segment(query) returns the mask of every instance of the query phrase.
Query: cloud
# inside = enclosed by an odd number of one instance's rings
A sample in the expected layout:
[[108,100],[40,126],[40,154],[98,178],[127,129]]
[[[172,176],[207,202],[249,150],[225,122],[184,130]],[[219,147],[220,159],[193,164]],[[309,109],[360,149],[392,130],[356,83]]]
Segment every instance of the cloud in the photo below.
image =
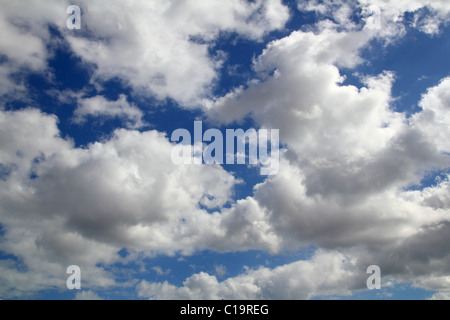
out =
[[108,101],[104,96],[97,96],[89,98],[83,98],[78,101],[79,107],[74,111],[75,121],[77,123],[82,123],[86,121],[88,117],[94,117],[103,119],[114,118],[116,117],[121,119],[125,119],[128,128],[132,129],[136,129],[144,126],[145,124],[143,120],[143,112],[133,104],[130,104],[127,100],[127,96],[123,95],[120,95],[117,101]]
[[81,30],[67,30],[66,25],[67,16],[66,9],[72,2],[49,0],[45,5],[35,2],[25,4],[21,2],[11,3],[1,0],[3,11],[0,15],[0,26],[5,33],[0,42],[0,57],[9,63],[0,63],[1,86],[0,94],[11,94],[12,90],[26,91],[23,84],[13,80],[12,75],[21,72],[44,72],[47,67],[47,60],[51,54],[51,44],[54,40],[49,31],[49,26],[55,28],[69,44],[75,54],[94,66],[91,82],[97,85],[111,79],[121,79],[122,83],[132,87],[136,93],[155,97],[161,100],[171,98],[186,106],[198,104],[202,98],[208,96],[218,76],[218,69],[222,62],[222,57],[209,54],[209,46],[223,33],[236,33],[241,36],[257,41],[261,40],[269,32],[283,28],[289,17],[288,9],[278,0],[259,0],[250,2],[239,0],[226,1],[212,0],[207,2],[196,0],[169,1],[159,0],[151,2],[145,1],[134,1],[132,6],[122,1],[78,1],[81,8]]
[[[153,131],[144,132],[117,130],[109,140],[94,143],[83,149],[75,148],[72,143],[60,137],[56,118],[33,109],[11,112],[0,111],[0,162],[5,169],[0,182],[0,194],[2,214],[0,220],[4,230],[0,250],[15,255],[26,268],[26,272],[15,271],[14,260],[3,262],[5,269],[9,263],[10,272],[3,272],[1,295],[8,296],[10,288],[16,286],[10,279],[17,278],[17,283],[24,283],[21,294],[47,288],[64,286],[67,266],[74,264],[81,266],[83,274],[83,288],[92,288],[116,285],[113,276],[98,264],[110,265],[122,260],[118,253],[124,247],[149,255],[181,253],[188,254],[205,249],[221,251],[244,250],[251,248],[275,250],[278,240],[271,232],[264,213],[252,200],[241,200],[237,206],[220,212],[209,213],[200,207],[220,208],[230,201],[237,180],[219,166],[175,166],[171,162],[172,145],[163,134]],[[30,281],[25,280],[35,274],[40,276]]]
[[146,1],[134,2],[132,6],[124,9],[124,2],[114,1],[81,2],[85,12],[83,16],[84,25],[94,37],[65,33],[73,51],[84,60],[95,64],[97,68],[93,79],[103,80],[118,77],[125,83],[131,85],[138,93],[155,96],[159,99],[172,98],[184,105],[198,104],[200,99],[210,94],[211,87],[217,79],[217,70],[221,63],[221,58],[211,56],[208,51],[208,45],[218,37],[220,32],[235,32],[245,37],[257,40],[269,32],[283,27],[289,16],[288,11],[279,0],[260,0],[252,2],[236,0],[224,2],[217,0],[205,2],[200,0],[188,1]]
[[[425,33],[431,35],[435,35],[439,33],[442,26],[447,25],[450,19],[450,6],[448,2],[444,0],[438,0],[434,1],[426,0],[414,0],[410,1],[406,0],[395,1],[379,0],[359,0],[360,3],[364,5],[374,5],[380,8],[383,16],[389,19],[384,19],[385,23],[392,21],[402,21],[405,13],[409,12],[414,14],[414,20],[412,26]],[[383,25],[385,28],[386,24]]]
[[81,291],[77,292],[76,297],[75,295],[75,300],[104,300],[98,296],[95,292],[89,290],[87,291]]
[[434,143],[441,152],[448,152],[450,149],[450,143],[448,139],[450,135],[450,129],[448,124],[450,123],[450,78],[445,78],[435,87],[429,89],[427,93],[423,95],[422,99],[418,105],[422,108],[422,112],[415,114],[411,120],[412,125],[418,128],[428,139]]
[[350,292],[349,288],[359,281],[364,282],[360,274],[354,270],[354,261],[341,254],[329,252],[320,251],[309,261],[299,261],[272,269],[263,267],[253,270],[249,270],[244,274],[219,282],[216,277],[205,273],[195,274],[185,280],[182,287],[177,287],[166,282],[162,283],[153,283],[143,280],[136,286],[140,297],[160,300],[182,300],[186,299],[195,300],[218,300],[222,299],[229,300],[301,300],[321,296],[336,296],[348,295]]
[[[400,20],[405,11],[419,12],[425,5],[439,13],[437,19],[416,24],[422,31],[433,34],[446,19],[450,8],[447,1],[359,1],[363,5],[378,4],[382,10],[382,30],[370,30],[352,21],[350,3],[334,2],[338,10],[330,10],[331,2],[310,2],[303,8],[332,16],[334,22],[322,20],[311,30],[296,31],[282,39],[271,42],[253,64],[256,77],[223,97],[210,97],[223,57],[210,56],[209,46],[224,33],[234,33],[258,42],[269,32],[282,28],[290,15],[280,1],[229,1],[225,4],[215,0],[200,5],[200,1],[136,1],[128,11],[117,1],[82,2],[82,30],[78,34],[65,28],[67,2],[49,1],[46,6],[2,1],[1,25],[8,35],[0,40],[1,95],[27,90],[14,74],[25,72],[46,72],[50,38],[48,24],[56,26],[78,56],[96,66],[91,81],[99,88],[103,81],[118,77],[138,94],[152,95],[161,100],[171,98],[188,108],[201,103],[211,123],[227,124],[251,117],[259,127],[278,129],[284,146],[279,173],[254,187],[254,195],[233,202],[234,186],[240,181],[220,166],[175,166],[170,160],[173,146],[161,132],[131,130],[143,127],[143,113],[122,94],[116,102],[100,96],[79,99],[74,119],[81,122],[89,117],[125,119],[128,126],[82,149],[60,136],[57,117],[34,109],[0,112],[0,201],[2,233],[0,248],[8,257],[0,262],[0,297],[21,297],[44,289],[64,289],[67,265],[78,264],[82,269],[83,292],[76,297],[97,297],[92,290],[120,285],[111,272],[101,266],[130,261],[117,254],[124,247],[145,256],[181,254],[185,256],[204,249],[218,252],[260,250],[277,253],[284,249],[298,250],[312,245],[320,248],[313,258],[272,269],[261,267],[220,282],[215,276],[204,273],[193,274],[180,288],[170,284],[141,281],[137,289],[141,297],[163,299],[302,299],[346,295],[365,286],[365,267],[377,263],[385,276],[438,292],[433,298],[446,297],[448,291],[449,255],[449,178],[445,176],[433,186],[411,191],[427,175],[449,170],[449,78],[425,92],[419,104],[422,110],[411,117],[393,110],[391,89],[396,77],[390,70],[363,78],[361,88],[345,84],[340,67],[354,69],[364,62],[359,53],[375,39],[394,41],[406,31]],[[216,273],[219,278],[227,271],[218,266]],[[17,51],[21,43],[28,43],[27,48]]]
[[[299,11],[314,11],[317,15],[320,21],[315,26],[321,29],[334,28],[339,28],[347,30],[359,30],[363,28],[367,31],[381,38],[389,37],[384,41],[391,42],[391,38],[401,37],[406,33],[405,29],[406,25],[416,28],[420,31],[433,36],[440,33],[442,26],[447,25],[450,19],[450,7],[445,0],[433,1],[427,0],[399,1],[377,0],[355,0],[345,1],[341,0],[335,1],[302,0],[297,2]],[[405,19],[405,13],[412,13],[414,18],[412,22]],[[360,19],[353,19],[358,16]]]
[[156,266],[151,269],[154,270],[157,274],[159,276],[167,275],[171,273],[171,270],[169,269],[165,271],[160,267],[158,266]]
[[360,63],[359,50],[367,46],[370,39],[366,30],[336,31],[333,27],[315,33],[303,31],[294,32],[286,38],[272,42],[254,62],[258,77],[249,81],[246,88],[239,88],[205,106],[212,122],[225,124],[251,117],[263,128],[280,128],[280,140],[288,148],[282,155],[279,174],[256,186],[252,199],[265,213],[265,221],[278,241],[278,248],[299,249],[311,245],[341,252],[357,257],[359,266],[379,265],[385,275],[416,284],[421,288],[433,289],[427,279],[444,277],[448,272],[448,242],[446,235],[448,223],[448,177],[435,186],[418,191],[407,191],[409,187],[420,184],[427,175],[450,168],[448,137],[448,79],[443,79],[439,85],[429,89],[420,102],[423,110],[410,118],[392,109],[391,87],[396,76],[388,70],[377,76],[365,76],[361,88],[343,84],[339,66],[354,68]]
[[433,295],[430,299],[431,300],[450,300],[450,292],[440,292],[438,293]]
[[225,276],[227,272],[227,270],[226,266],[222,265],[216,265],[215,267],[215,271],[218,277],[221,278]]
[[22,98],[26,96],[26,87],[20,75],[31,72],[44,72],[47,66],[47,60],[50,55],[45,45],[52,43],[48,28],[47,23],[56,21],[57,17],[61,17],[60,12],[64,12],[67,1],[48,1],[48,6],[36,3],[12,2],[1,0],[2,11],[0,14],[0,27],[4,34],[0,41],[0,81],[0,95],[6,95],[17,98],[19,93]]

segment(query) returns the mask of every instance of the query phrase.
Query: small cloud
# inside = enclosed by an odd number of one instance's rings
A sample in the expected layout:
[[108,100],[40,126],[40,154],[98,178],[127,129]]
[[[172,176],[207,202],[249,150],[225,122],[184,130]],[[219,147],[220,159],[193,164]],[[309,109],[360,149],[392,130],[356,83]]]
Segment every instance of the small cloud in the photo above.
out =
[[74,300],[104,300],[94,292],[90,290],[86,291],[81,291],[76,293]]
[[126,121],[126,124],[129,129],[136,129],[145,126],[145,122],[143,120],[143,112],[133,104],[130,104],[127,100],[127,96],[122,94],[117,101],[108,101],[104,96],[97,96],[89,98],[84,98],[79,100],[77,109],[74,112],[74,122],[80,124],[84,123],[88,117],[93,117],[103,119],[119,118]]
[[215,267],[215,271],[217,275],[217,276],[221,278],[225,276],[227,272],[227,268],[223,265],[216,265]]
[[393,297],[393,293],[391,292],[386,291],[382,291],[378,293],[377,292],[377,296],[381,298],[391,298]]
[[169,275],[171,272],[171,270],[169,269],[165,271],[160,267],[158,266],[156,266],[151,269],[154,270],[157,274],[158,276]]

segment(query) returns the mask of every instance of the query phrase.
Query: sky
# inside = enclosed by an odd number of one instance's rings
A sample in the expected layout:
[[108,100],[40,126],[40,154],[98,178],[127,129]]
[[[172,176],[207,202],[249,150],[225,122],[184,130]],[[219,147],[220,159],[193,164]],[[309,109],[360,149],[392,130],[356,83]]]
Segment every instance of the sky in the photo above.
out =
[[[446,0],[226,0],[94,0],[0,1],[0,299],[146,299],[269,300],[450,299],[450,52],[450,2]],[[279,168],[273,175],[261,175],[262,164],[175,164],[171,156],[178,143],[170,138],[176,129],[185,129],[194,134],[194,121],[202,121],[204,130],[279,130]],[[74,265],[81,267],[80,291],[67,288],[67,267]],[[381,267],[381,290],[368,290],[368,266]],[[80,7],[80,29],[68,26],[70,4]]]

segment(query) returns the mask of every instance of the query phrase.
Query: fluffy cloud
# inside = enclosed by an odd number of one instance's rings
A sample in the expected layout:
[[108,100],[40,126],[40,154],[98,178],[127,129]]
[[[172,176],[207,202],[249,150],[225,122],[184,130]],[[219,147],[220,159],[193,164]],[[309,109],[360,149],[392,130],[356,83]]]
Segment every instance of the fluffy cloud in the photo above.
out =
[[419,104],[423,110],[410,118],[391,109],[391,88],[396,76],[388,71],[379,75],[363,78],[364,86],[360,88],[344,84],[338,66],[354,67],[359,61],[358,53],[371,39],[367,30],[338,31],[333,27],[317,33],[298,31],[283,39],[272,42],[254,64],[259,78],[249,81],[247,88],[239,88],[205,106],[212,122],[229,123],[251,117],[264,128],[281,128],[280,137],[288,150],[284,152],[279,174],[256,186],[253,198],[265,212],[273,232],[281,241],[280,247],[300,248],[311,244],[357,256],[359,266],[378,264],[386,275],[392,275],[403,281],[412,281],[419,287],[435,290],[429,279],[444,279],[449,270],[447,228],[449,224],[448,197],[448,178],[440,181],[436,186],[419,191],[406,191],[410,186],[419,184],[425,175],[450,168],[448,137],[448,78],[426,93]]
[[341,254],[320,251],[309,261],[300,261],[273,269],[262,267],[255,270],[249,270],[241,275],[219,282],[216,277],[205,273],[195,274],[187,279],[180,288],[173,286],[166,282],[162,283],[151,283],[144,280],[139,283],[138,292],[141,297],[153,299],[162,299],[181,300],[188,299],[199,300],[203,299],[210,300],[232,300],[241,299],[246,300],[265,299],[287,299],[298,300],[321,296],[346,295],[350,293],[349,289],[360,281],[362,286],[364,282],[362,275],[354,270],[354,261]]
[[[439,34],[442,26],[447,25],[450,18],[450,7],[447,1],[413,0],[414,1],[364,0],[352,0],[346,1],[340,0],[336,1],[326,0],[323,1],[313,0],[304,1],[298,1],[298,9],[302,11],[313,11],[317,13],[322,21],[317,24],[319,28],[327,28],[332,27],[350,30],[363,28],[382,37],[397,37],[405,34],[405,22],[410,26],[430,35],[434,35]],[[406,13],[413,14],[413,21],[405,21],[405,15]],[[355,21],[354,16],[361,18]]]
[[11,79],[11,75],[25,70],[44,72],[49,55],[48,46],[52,39],[48,26],[56,28],[69,43],[74,53],[95,66],[92,82],[108,80],[112,78],[120,78],[124,84],[132,86],[136,92],[149,96],[155,96],[159,99],[172,98],[185,105],[198,103],[202,97],[209,95],[211,87],[216,79],[222,57],[210,56],[209,45],[222,33],[236,33],[244,37],[258,40],[271,31],[283,28],[289,16],[288,9],[278,0],[259,0],[250,2],[241,0],[226,1],[214,0],[206,2],[198,0],[148,1],[77,1],[82,9],[82,30],[67,30],[66,25],[67,16],[66,8],[70,5],[69,1],[50,0],[45,3],[17,1],[13,3],[2,0],[2,12],[0,16],[0,26],[5,34],[0,42],[0,72],[2,84],[0,94],[11,94],[11,90],[25,89],[19,81]]
[[[2,295],[7,296],[15,281],[26,284],[20,287],[23,292],[64,286],[65,267],[74,263],[83,268],[83,283],[90,287],[115,285],[114,278],[97,264],[111,264],[121,259],[117,254],[123,247],[151,254],[172,254],[178,251],[188,255],[196,250],[210,249],[220,251],[259,249],[277,251],[277,237],[272,233],[265,214],[252,199],[243,200],[228,210],[211,214],[200,208],[220,208],[230,201],[237,180],[219,166],[176,166],[171,163],[172,144],[160,133],[153,131],[141,133],[135,131],[119,130],[108,140],[91,144],[85,149],[74,148],[71,142],[60,138],[56,118],[32,109],[13,112],[0,112],[0,135],[2,178],[0,182],[1,215],[0,221],[5,231],[0,246],[0,250],[17,256],[1,263],[5,269],[9,263],[10,272],[2,272]],[[14,271],[19,262],[29,270],[25,272]],[[40,275],[32,281],[25,280],[35,274]]]
[[382,8],[390,8],[405,12],[408,11],[413,12],[419,9],[424,7],[428,7],[432,9],[437,10],[443,13],[446,13],[450,12],[450,5],[447,1],[443,0],[400,0],[395,2],[387,0],[359,0],[360,3],[365,4],[371,4],[380,6]]
[[89,98],[80,99],[78,102],[79,106],[74,112],[75,122],[82,123],[86,121],[88,117],[115,118],[125,119],[128,128],[133,129],[139,128],[145,125],[142,119],[143,117],[143,112],[133,104],[128,103],[126,95],[121,95],[117,101],[108,101],[102,96],[97,96]]
[[375,6],[381,9],[382,23],[383,28],[389,25],[390,22],[402,21],[403,17],[406,12],[414,13],[414,19],[412,26],[417,28],[423,32],[432,35],[438,34],[442,25],[446,25],[450,19],[450,6],[448,1],[442,0],[402,0],[398,1],[378,0],[358,0],[362,5],[371,6]]
[[440,292],[436,294],[431,297],[430,300],[450,300],[450,292]]
[[221,57],[211,57],[208,51],[208,44],[216,39],[220,32],[234,32],[253,39],[259,39],[268,32],[283,27],[289,16],[287,10],[279,0],[261,0],[250,2],[239,0],[227,1],[213,0],[206,3],[200,0],[188,1],[170,1],[162,0],[133,2],[133,6],[128,6],[122,1],[98,1],[94,2],[82,1],[82,5],[85,10],[83,17],[84,27],[95,36],[93,37],[68,33],[67,37],[73,50],[85,60],[94,63],[97,67],[94,77],[101,79],[118,77],[141,93],[154,95],[160,99],[170,97],[186,105],[198,103],[200,98],[208,95],[212,85],[217,76],[217,69],[221,63]]
[[82,291],[77,293],[75,299],[76,300],[91,300],[89,301],[96,300],[102,300],[95,292],[88,290],[90,291]]
[[68,6],[68,1],[48,1],[44,6],[42,3],[21,1],[9,2],[11,1],[1,0],[0,3],[2,10],[0,14],[0,27],[3,33],[0,43],[0,96],[6,95],[13,96],[19,93],[23,96],[26,96],[26,88],[20,75],[24,73],[35,72],[43,72],[47,66],[46,61],[50,55],[46,46],[52,42],[47,23],[51,22],[64,21],[62,14]]
[[448,138],[450,135],[450,129],[449,125],[450,121],[450,77],[442,80],[439,85],[428,90],[428,91],[423,97],[419,105],[423,110],[423,111],[413,116],[411,120],[412,125],[416,127],[427,136],[428,140],[433,142],[441,152],[448,152],[450,149],[450,143]]
[[[344,84],[339,67],[355,68],[362,61],[358,52],[377,37],[389,41],[403,26],[397,22],[405,11],[418,11],[426,5],[439,12],[437,24],[445,21],[449,8],[446,1],[360,1],[360,5],[380,5],[386,27],[376,30],[356,26],[350,19],[350,4],[342,1],[333,2],[339,10],[329,10],[330,2],[309,2],[303,9],[333,15],[334,23],[321,21],[314,32],[297,31],[286,37],[272,42],[253,62],[257,77],[224,97],[212,98],[203,106],[211,122],[224,124],[250,117],[263,128],[280,128],[280,137],[285,147],[279,173],[255,187],[254,195],[225,207],[233,197],[233,188],[239,181],[219,166],[175,166],[170,162],[172,146],[164,135],[155,131],[116,130],[113,135],[82,149],[60,137],[56,117],[33,109],[12,112],[0,111],[0,194],[2,231],[0,250],[12,255],[0,261],[0,296],[6,297],[20,296],[38,290],[64,287],[67,265],[79,264],[83,271],[83,281],[89,289],[118,285],[111,274],[100,266],[125,260],[116,253],[124,247],[145,255],[182,253],[187,255],[199,250],[227,251],[264,250],[275,254],[284,248],[297,249],[312,245],[321,248],[310,261],[300,261],[273,269],[261,268],[219,282],[215,276],[199,273],[187,279],[181,288],[165,283],[140,282],[138,289],[142,298],[253,299],[263,298],[302,299],[320,296],[343,295],[364,287],[363,273],[368,265],[379,264],[384,274],[423,288],[441,291],[434,298],[444,298],[448,291],[450,206],[448,177],[425,189],[417,191],[407,190],[428,174],[449,168],[449,78],[427,91],[420,103],[422,110],[410,118],[391,109],[391,88],[396,76],[389,71],[363,78],[362,88]],[[57,27],[78,56],[96,66],[91,80],[95,85],[116,76],[139,93],[154,95],[159,99],[172,98],[187,106],[194,105],[208,96],[221,62],[219,57],[211,57],[208,46],[223,32],[235,32],[256,41],[267,33],[284,26],[289,14],[279,1],[229,1],[225,4],[216,0],[206,3],[198,1],[135,1],[129,10],[123,10],[124,2],[110,1],[83,2],[82,31],[65,30],[67,2],[49,1],[46,6],[2,1],[1,25],[8,35],[0,40],[1,93],[11,93],[25,88],[10,76],[22,70],[46,71],[47,46],[51,41],[47,26],[50,22]],[[74,116],[80,121],[92,116],[125,118],[131,128],[142,127],[142,113],[122,95],[117,101],[107,101],[104,97],[80,98]],[[437,32],[432,20],[421,28],[430,33]],[[96,297],[91,290],[77,297]],[[16,55],[21,42],[29,45]]]

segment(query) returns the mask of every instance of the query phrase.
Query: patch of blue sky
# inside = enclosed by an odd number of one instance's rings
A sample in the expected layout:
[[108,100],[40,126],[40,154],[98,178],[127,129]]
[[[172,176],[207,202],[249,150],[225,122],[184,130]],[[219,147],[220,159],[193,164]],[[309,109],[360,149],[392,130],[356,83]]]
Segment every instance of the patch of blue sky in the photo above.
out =
[[42,300],[52,300],[58,301],[73,300],[78,292],[78,291],[63,290],[53,289],[49,289],[47,290],[41,291],[35,296],[26,296],[20,299],[23,300],[33,300],[37,299]]
[[220,77],[215,86],[214,95],[218,96],[222,96],[238,87],[247,87],[248,81],[258,76],[253,69],[253,62],[255,58],[262,54],[268,43],[278,39],[284,38],[294,31],[301,29],[302,27],[314,24],[317,20],[318,16],[315,12],[300,12],[297,8],[297,1],[293,0],[284,0],[283,4],[289,8],[291,16],[284,29],[272,31],[268,34],[260,41],[256,41],[244,38],[234,33],[225,33],[221,35],[209,49],[212,56],[217,56],[221,52],[226,52],[226,59],[220,71]]
[[422,190],[426,188],[435,187],[440,184],[444,181],[448,181],[448,178],[450,174],[450,169],[444,169],[446,170],[442,170],[427,172],[424,177],[421,181],[420,184],[413,185],[408,187],[403,190],[405,191],[418,191]]
[[[5,180],[9,177],[13,170],[13,166],[7,165],[0,163],[0,180],[7,181]],[[0,229],[1,231],[1,227]]]
[[0,250],[0,261],[6,261],[10,263],[10,267],[15,269],[19,272],[23,272],[24,273],[28,271],[29,269],[28,267],[21,258],[13,254],[6,252]]
[[444,28],[440,34],[432,36],[419,31],[405,23],[407,31],[405,36],[386,46],[382,41],[372,41],[370,45],[362,50],[361,57],[366,61],[355,69],[341,68],[341,74],[346,76],[345,84],[355,85],[360,89],[363,85],[360,76],[375,76],[385,71],[391,71],[395,73],[395,81],[393,85],[392,94],[395,99],[393,105],[394,111],[405,112],[408,116],[421,111],[419,104],[422,95],[431,87],[438,85],[441,80],[450,75],[450,35],[450,27]]
[[[108,272],[114,273],[114,278],[118,283],[122,284],[114,297],[110,295],[115,289],[104,291],[108,298],[120,298],[120,294],[129,298],[134,294],[131,287],[139,281],[144,280],[150,282],[159,283],[168,282],[169,284],[181,287],[188,278],[195,274],[206,273],[217,278],[219,282],[244,274],[248,270],[256,270],[263,267],[272,269],[301,260],[304,261],[308,260],[313,256],[317,249],[311,246],[295,252],[285,252],[275,255],[270,254],[264,251],[253,250],[242,252],[233,252],[223,253],[211,251],[203,251],[188,255],[177,254],[173,256],[159,255],[154,257],[140,258],[124,263],[118,263],[111,265],[98,265]],[[129,254],[127,249],[123,249],[118,253],[122,258],[126,258]]]
[[[367,290],[369,289],[355,291],[349,296],[340,296],[334,298],[341,300],[426,300],[432,297],[437,292],[433,291],[425,290],[420,288],[414,287],[413,283],[397,283],[393,285],[388,287],[383,287],[379,290]],[[329,298],[331,297],[316,297],[316,299],[322,299]]]

